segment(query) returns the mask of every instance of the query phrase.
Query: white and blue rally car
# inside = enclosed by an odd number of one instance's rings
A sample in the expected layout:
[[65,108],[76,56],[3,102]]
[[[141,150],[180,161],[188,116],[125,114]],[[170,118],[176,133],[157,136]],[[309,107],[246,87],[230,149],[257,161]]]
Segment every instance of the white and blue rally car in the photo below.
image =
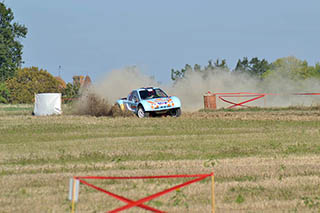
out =
[[168,96],[164,91],[159,88],[155,87],[145,87],[147,88],[142,88],[134,90],[129,94],[127,98],[118,99],[117,103],[120,107],[121,111],[126,109],[133,112],[140,118],[158,115],[169,115],[175,117],[179,117],[181,114],[181,103],[178,97],[172,96]]

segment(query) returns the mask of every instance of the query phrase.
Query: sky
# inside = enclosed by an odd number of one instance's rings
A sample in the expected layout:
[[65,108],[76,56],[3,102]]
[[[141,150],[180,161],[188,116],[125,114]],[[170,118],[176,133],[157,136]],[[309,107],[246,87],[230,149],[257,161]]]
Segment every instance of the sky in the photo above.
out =
[[222,1],[210,0],[163,0],[159,1],[145,0],[119,0],[115,1],[101,0],[4,0],[5,4],[13,10],[16,22],[23,24],[28,28],[27,37],[21,41],[24,46],[23,52],[24,67],[35,66],[48,70],[54,76],[60,75],[66,82],[72,82],[72,75],[89,75],[94,82],[100,79],[113,70],[124,68],[128,66],[137,66],[145,73],[154,77],[162,83],[170,82],[170,69],[182,69],[187,64],[199,64],[205,67],[210,59],[226,59],[230,69],[234,68],[238,59],[255,57],[264,58],[271,62],[281,57],[293,56],[306,61],[312,65],[320,61],[319,55],[320,49],[320,23],[320,0],[270,0],[266,1],[248,0],[226,0]]

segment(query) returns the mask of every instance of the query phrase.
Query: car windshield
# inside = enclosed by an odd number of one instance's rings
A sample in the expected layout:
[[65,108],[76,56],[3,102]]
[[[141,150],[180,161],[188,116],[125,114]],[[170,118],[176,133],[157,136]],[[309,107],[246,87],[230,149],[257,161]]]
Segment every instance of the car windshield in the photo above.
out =
[[140,90],[139,93],[142,100],[156,98],[161,98],[168,97],[166,93],[160,89],[159,88],[155,89],[149,88],[151,89]]

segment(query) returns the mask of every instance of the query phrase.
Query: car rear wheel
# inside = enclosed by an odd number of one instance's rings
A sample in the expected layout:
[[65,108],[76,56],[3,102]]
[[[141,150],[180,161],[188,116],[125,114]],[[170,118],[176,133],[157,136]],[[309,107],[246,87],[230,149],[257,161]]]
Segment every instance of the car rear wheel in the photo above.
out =
[[145,112],[144,108],[141,106],[140,105],[137,112],[137,116],[140,118],[142,118],[149,117],[149,113],[147,112]]
[[178,108],[170,110],[170,116],[175,117],[179,117],[181,114],[181,108]]

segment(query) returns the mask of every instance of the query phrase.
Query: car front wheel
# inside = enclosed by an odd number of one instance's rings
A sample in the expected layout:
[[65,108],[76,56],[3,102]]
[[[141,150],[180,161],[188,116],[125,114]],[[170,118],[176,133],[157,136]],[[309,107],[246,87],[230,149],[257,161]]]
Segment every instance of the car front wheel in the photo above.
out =
[[179,117],[181,114],[181,108],[175,108],[177,109],[172,109],[170,112],[170,116],[175,117]]
[[137,112],[137,116],[140,118],[142,118],[149,117],[149,113],[147,112],[145,112],[144,108],[141,106],[140,105]]

